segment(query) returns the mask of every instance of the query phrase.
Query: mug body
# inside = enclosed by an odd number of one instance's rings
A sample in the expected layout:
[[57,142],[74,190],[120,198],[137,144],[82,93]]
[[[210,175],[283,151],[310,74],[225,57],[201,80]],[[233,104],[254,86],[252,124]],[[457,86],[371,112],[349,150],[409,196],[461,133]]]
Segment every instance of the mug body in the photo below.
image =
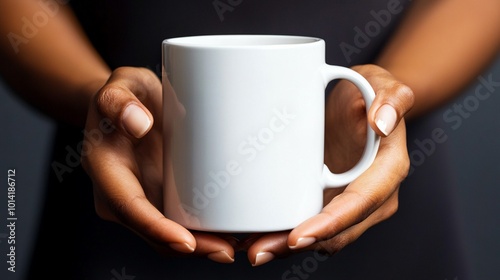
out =
[[[322,209],[323,185],[321,175],[323,170],[325,85],[320,69],[325,63],[325,42],[317,38],[290,36],[258,35],[215,35],[166,39],[162,45],[164,76],[169,82],[178,99],[185,109],[184,117],[174,120],[171,139],[165,142],[165,169],[172,167],[172,172],[165,170],[164,189],[164,207],[166,217],[190,229],[225,232],[252,232],[290,230]],[[164,110],[169,107],[171,100],[164,97]],[[167,123],[173,120],[163,120]]]

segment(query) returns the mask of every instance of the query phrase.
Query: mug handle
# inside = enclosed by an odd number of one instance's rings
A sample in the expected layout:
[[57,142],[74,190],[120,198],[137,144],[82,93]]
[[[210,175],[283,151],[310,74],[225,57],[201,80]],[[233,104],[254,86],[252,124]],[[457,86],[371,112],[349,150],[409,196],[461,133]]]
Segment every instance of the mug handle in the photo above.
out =
[[[356,165],[349,170],[343,173],[337,174],[331,172],[328,167],[324,163],[322,176],[324,188],[328,188],[341,187],[346,185],[353,181],[369,168],[376,156],[380,143],[380,138],[368,124],[367,127],[367,141],[361,158]],[[353,83],[360,91],[365,101],[367,113],[375,97],[374,90],[365,78],[354,70],[346,67],[329,65],[325,64],[321,69],[321,73],[323,77],[325,89],[330,81],[338,79],[344,79]]]

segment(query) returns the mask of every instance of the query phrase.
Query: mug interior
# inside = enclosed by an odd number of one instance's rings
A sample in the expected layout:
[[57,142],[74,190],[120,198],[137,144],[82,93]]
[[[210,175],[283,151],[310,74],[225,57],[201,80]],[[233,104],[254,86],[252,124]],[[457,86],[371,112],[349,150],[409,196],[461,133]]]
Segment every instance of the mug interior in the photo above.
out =
[[271,46],[296,45],[309,44],[321,41],[321,39],[312,37],[300,36],[276,35],[203,35],[197,36],[182,37],[167,39],[163,42],[173,45],[197,47],[248,47]]

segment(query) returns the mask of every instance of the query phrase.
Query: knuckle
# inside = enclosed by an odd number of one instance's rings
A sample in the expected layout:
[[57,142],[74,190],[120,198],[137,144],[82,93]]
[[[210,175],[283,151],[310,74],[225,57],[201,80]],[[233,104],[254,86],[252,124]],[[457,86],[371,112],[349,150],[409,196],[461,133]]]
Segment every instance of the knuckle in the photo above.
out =
[[124,90],[114,85],[107,85],[101,89],[95,96],[95,103],[99,112],[107,117],[111,117],[119,111],[119,106],[118,101]]
[[338,251],[339,251],[344,248],[352,242],[351,238],[346,234],[340,234],[331,240],[335,242],[335,246],[337,250]]
[[369,63],[364,65],[365,71],[367,71],[369,73],[384,73],[387,71],[378,65]]
[[402,173],[400,175],[402,178],[403,179],[408,176],[411,165],[410,159],[408,153],[403,153],[403,159],[401,163],[401,171]]
[[383,69],[377,65],[368,63],[369,64],[356,65],[352,67],[352,69],[365,76],[370,76],[373,74],[377,74],[384,70]]
[[393,162],[399,167],[393,172],[394,177],[393,178],[398,181],[396,182],[401,182],[408,176],[411,166],[410,158],[409,155],[408,150],[401,147],[399,152],[392,155],[392,158]]
[[154,85],[158,83],[159,81],[156,75],[148,69],[145,69],[144,71],[143,80],[144,78],[144,83],[148,85]]
[[381,222],[387,220],[397,213],[399,206],[399,204],[397,198],[395,199],[391,198],[380,208],[372,215],[372,221],[376,224]]
[[113,71],[115,75],[127,75],[132,71],[133,67],[125,66],[122,66],[118,67]]
[[410,87],[405,84],[399,82],[395,84],[395,89],[394,91],[397,98],[402,101],[405,107],[406,111],[407,111],[412,108],[414,103],[415,97],[413,91]]
[[399,201],[397,196],[394,196],[396,197],[390,200],[392,201],[389,201],[388,206],[386,211],[385,216],[384,218],[388,218],[392,216],[397,213],[397,212],[399,208]]
[[146,197],[139,195],[133,195],[129,197],[122,197],[110,199],[108,203],[109,209],[113,215],[114,219],[118,222],[123,224],[127,224],[133,219],[134,213],[133,214],[135,208],[134,205],[142,200],[147,200]]
[[398,168],[398,171],[399,181],[401,181],[408,176],[411,166],[411,162],[408,151],[406,149],[405,152],[399,153],[399,160],[398,160],[400,168]]
[[158,76],[151,70],[147,68],[140,68],[142,75],[142,77],[144,84],[149,86],[150,87],[155,88],[160,88],[161,90],[161,82]]
[[376,212],[378,212],[375,218],[377,223],[388,219],[397,213],[397,212],[399,208],[399,203],[397,191],[386,201],[386,203],[379,209],[381,210]]
[[140,67],[139,70],[143,72],[145,77],[146,78],[152,80],[156,80],[158,77],[155,72],[154,73],[151,69],[143,67]]
[[396,202],[391,203],[391,206],[389,210],[389,217],[393,216],[394,215],[398,212],[399,208],[399,202],[396,198],[395,201]]
[[[361,193],[356,191],[350,193],[350,200],[354,202],[353,207],[356,214],[355,221],[353,222],[357,223],[361,222],[371,215],[381,204],[384,200],[381,193],[380,194],[375,191],[368,191]],[[347,217],[346,220],[350,220]]]
[[118,222],[124,220],[124,216],[123,211],[127,209],[127,204],[124,200],[118,199],[109,199],[103,198],[105,199],[97,200],[94,206],[96,213],[101,219],[109,221],[113,221]]
[[327,240],[321,242],[317,244],[315,250],[322,255],[331,256],[335,255],[337,253],[343,248],[339,243],[335,242],[335,236],[334,238]]
[[350,244],[355,241],[356,238],[355,238],[349,234],[344,232],[339,234],[331,239],[327,241],[328,250],[327,251],[328,253],[333,254],[340,252],[342,250]]
[[377,192],[376,190],[372,190],[372,191],[365,193],[357,193],[358,198],[361,203],[359,204],[361,208],[361,213],[363,213],[362,218],[362,220],[366,219],[381,203],[384,199],[382,194]]

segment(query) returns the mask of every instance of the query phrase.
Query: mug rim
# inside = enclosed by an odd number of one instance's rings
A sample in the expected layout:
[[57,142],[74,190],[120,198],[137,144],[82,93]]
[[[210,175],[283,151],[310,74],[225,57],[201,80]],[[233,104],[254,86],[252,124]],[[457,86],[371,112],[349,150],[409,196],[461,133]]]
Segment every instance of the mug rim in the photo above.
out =
[[317,37],[308,36],[290,35],[253,34],[222,34],[220,35],[200,35],[177,37],[169,38],[164,40],[162,44],[167,45],[185,47],[214,49],[227,48],[233,49],[250,48],[273,48],[297,46],[316,44],[325,40]]

